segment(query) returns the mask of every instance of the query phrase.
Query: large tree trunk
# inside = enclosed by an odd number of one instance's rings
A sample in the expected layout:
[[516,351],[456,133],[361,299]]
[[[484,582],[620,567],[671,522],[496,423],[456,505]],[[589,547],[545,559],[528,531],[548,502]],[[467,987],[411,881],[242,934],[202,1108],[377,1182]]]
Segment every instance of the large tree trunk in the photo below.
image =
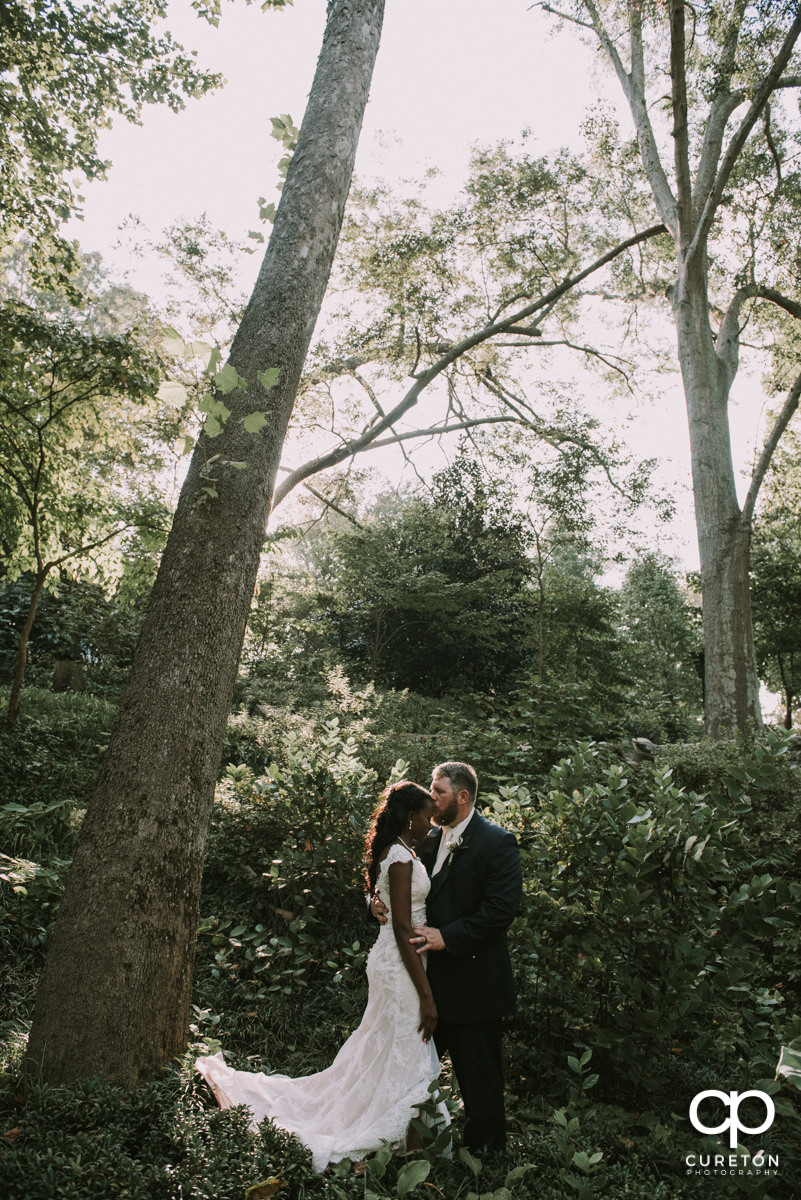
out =
[[[301,372],[335,252],[382,23],[384,0],[330,0],[327,27],[313,87],[261,272],[228,360],[248,385],[224,397],[232,412],[216,440],[201,437],[182,491],[125,694],[68,879],[40,985],[28,1051],[27,1068],[52,1084],[93,1075],[129,1086],[151,1077],[186,1044],[201,873],[207,830],[232,693],[259,563],[278,463]],[[241,420],[252,411],[265,411],[268,422],[260,434],[247,434]],[[258,378],[268,368],[280,368],[279,384],[266,392]]]
[[752,630],[749,584],[750,524],[744,520],[737,496],[733,467],[728,412],[729,393],[736,369],[736,359],[718,353],[710,327],[705,264],[699,254],[694,269],[685,270],[681,261],[674,299],[679,354],[689,422],[694,498],[701,570],[705,668],[705,728],[710,736],[730,735],[762,723]]

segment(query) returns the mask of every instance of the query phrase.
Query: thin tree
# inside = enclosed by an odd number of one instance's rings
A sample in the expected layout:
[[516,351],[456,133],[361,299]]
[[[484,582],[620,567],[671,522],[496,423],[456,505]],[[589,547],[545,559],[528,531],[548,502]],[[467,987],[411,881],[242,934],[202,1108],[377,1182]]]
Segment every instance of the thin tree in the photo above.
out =
[[336,247],[382,25],[383,0],[330,0],[325,34],[310,97],[260,274],[218,383],[218,437],[201,436],[183,488],[110,744],[86,817],[49,949],[28,1044],[27,1067],[51,1083],[94,1075],[129,1086],[151,1077],[186,1044],[201,872],[216,775],[285,432]]
[[[7,724],[14,726],[18,718],[30,636],[42,592],[61,567],[92,564],[96,572],[113,568],[122,535],[134,528],[164,527],[166,513],[155,493],[152,477],[161,465],[160,456],[147,453],[147,415],[155,401],[158,373],[156,360],[130,336],[86,333],[68,319],[48,320],[26,305],[6,302],[0,308],[0,479],[6,491],[3,530],[4,569],[9,579],[27,572],[33,580],[28,605],[18,631],[17,655],[7,712]],[[123,467],[128,458],[136,463],[136,471]]]

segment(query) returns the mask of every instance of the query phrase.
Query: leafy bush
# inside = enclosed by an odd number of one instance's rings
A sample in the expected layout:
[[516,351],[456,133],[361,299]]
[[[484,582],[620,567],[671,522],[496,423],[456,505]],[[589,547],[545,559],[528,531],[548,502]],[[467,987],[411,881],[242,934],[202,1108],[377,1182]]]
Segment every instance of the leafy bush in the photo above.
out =
[[[525,913],[515,928],[514,945],[526,1022],[539,1032],[523,1054],[545,1063],[560,1063],[569,1047],[583,1044],[594,1049],[606,1094],[612,1098],[652,1093],[655,1076],[664,1075],[672,1054],[688,1053],[708,1066],[767,1051],[782,1017],[784,978],[774,970],[766,979],[763,951],[776,929],[794,930],[801,914],[801,886],[753,869],[742,827],[751,810],[749,799],[689,794],[675,785],[670,770],[655,769],[645,794],[637,795],[622,765],[607,766],[600,781],[586,782],[595,772],[593,746],[583,745],[552,769],[549,789],[533,797],[523,788],[503,788],[494,805],[504,819],[517,825],[524,849]],[[761,759],[762,786],[772,777],[769,768],[773,757]],[[758,781],[752,777],[750,791],[758,796]]]
[[[85,807],[95,782],[100,762],[106,748],[115,712],[114,706],[105,700],[84,694],[54,694],[46,690],[32,688],[25,691],[22,713],[14,729],[9,729],[4,719],[7,702],[7,689],[0,700],[0,778],[3,786],[1,803],[64,805],[59,814],[66,818],[68,810]],[[74,842],[75,825],[48,819],[39,826],[29,824],[17,846],[18,852],[33,859],[52,850],[67,856]],[[8,850],[9,828],[6,824],[1,833],[4,849]]]

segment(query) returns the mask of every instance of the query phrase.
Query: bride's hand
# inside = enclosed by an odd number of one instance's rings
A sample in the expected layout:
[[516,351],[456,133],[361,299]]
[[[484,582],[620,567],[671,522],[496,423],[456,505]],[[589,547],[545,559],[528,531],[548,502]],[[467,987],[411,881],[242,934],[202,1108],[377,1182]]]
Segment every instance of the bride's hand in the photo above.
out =
[[420,1023],[417,1030],[422,1033],[424,1042],[429,1042],[436,1028],[438,1017],[437,1010],[432,996],[420,997]]

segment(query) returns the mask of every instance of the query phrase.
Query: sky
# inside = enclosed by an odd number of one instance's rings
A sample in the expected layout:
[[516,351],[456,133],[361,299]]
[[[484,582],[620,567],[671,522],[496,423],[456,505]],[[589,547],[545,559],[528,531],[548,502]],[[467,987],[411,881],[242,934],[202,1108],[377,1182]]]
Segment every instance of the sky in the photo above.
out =
[[[131,211],[157,230],[180,215],[194,216],[203,211],[235,237],[257,222],[257,197],[273,195],[277,176],[275,166],[282,152],[270,135],[270,117],[288,112],[300,124],[319,51],[325,19],[325,0],[297,0],[293,8],[261,12],[257,4],[224,3],[219,29],[198,18],[188,0],[174,0],[169,7],[168,26],[186,47],[198,50],[200,64],[225,75],[228,84],[220,92],[191,102],[180,115],[158,107],[148,109],[139,128],[120,121],[102,138],[101,154],[114,162],[107,181],[88,188],[84,223],[74,227],[82,242],[97,241],[90,249],[113,245],[115,226]],[[433,164],[455,188],[463,177],[471,146],[517,136],[526,125],[535,130],[535,144],[545,150],[573,141],[587,108],[596,98],[598,81],[593,82],[589,58],[573,38],[550,39],[554,23],[539,10],[529,10],[525,0],[388,0],[382,39],[356,165],[357,176],[412,177]]]
[[[179,41],[198,52],[200,64],[227,77],[226,87],[175,114],[160,106],[146,110],[141,126],[118,122],[102,136],[101,154],[112,162],[107,181],[87,187],[84,220],[69,229],[86,251],[97,250],[136,286],[157,295],[162,265],[140,260],[116,244],[119,225],[133,214],[155,234],[181,217],[192,219],[203,213],[235,239],[258,226],[258,198],[276,199],[277,163],[284,151],[270,135],[270,118],[287,112],[300,124],[321,43],[326,0],[296,0],[294,7],[262,13],[257,3],[225,2],[217,30],[198,17],[187,0],[172,0],[167,24]],[[459,190],[472,147],[516,138],[525,127],[532,131],[528,150],[540,154],[578,141],[582,121],[600,104],[614,106],[624,123],[627,117],[616,83],[569,28],[559,32],[552,17],[522,0],[387,0],[384,29],[356,164],[356,178],[396,181],[418,177],[430,166],[439,168],[442,200]],[[690,570],[698,564],[689,482],[688,440],[680,395],[676,392],[658,411],[649,405],[638,406],[626,432],[638,454],[659,456],[661,477],[675,493],[678,509],[671,542],[655,532],[655,540]],[[734,439],[741,462],[750,458],[759,425],[750,401],[741,412],[735,407]],[[242,284],[248,292],[260,263],[258,253],[243,261]]]

